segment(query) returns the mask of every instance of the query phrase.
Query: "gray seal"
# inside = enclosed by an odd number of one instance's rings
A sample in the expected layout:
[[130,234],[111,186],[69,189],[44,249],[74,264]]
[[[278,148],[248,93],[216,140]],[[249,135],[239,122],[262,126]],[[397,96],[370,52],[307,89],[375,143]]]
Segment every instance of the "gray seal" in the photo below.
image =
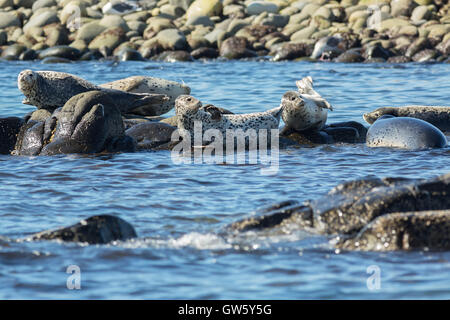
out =
[[107,93],[115,102],[122,113],[128,113],[135,109],[145,105],[152,105],[157,109],[163,102],[168,100],[167,96],[159,94],[128,93],[123,91],[103,88],[95,85],[81,78],[67,73],[51,71],[41,71],[23,70],[18,77],[18,87],[26,98],[22,103],[33,105],[40,109],[45,109],[52,111],[63,106],[69,99],[78,94],[90,91],[101,91]]
[[388,147],[417,150],[432,148],[444,148],[447,144],[447,140],[445,136],[438,128],[427,122],[419,119],[407,117],[395,117],[387,115],[384,115],[374,122],[374,123],[368,130],[366,138],[366,145],[369,147]]
[[424,106],[410,105],[412,106],[392,107],[385,107],[379,108],[374,111],[367,113],[363,115],[364,120],[370,124],[374,123],[378,118],[384,115],[392,115],[398,117],[410,117],[420,119],[428,122],[432,124],[441,130],[445,132],[450,132],[450,107],[446,106]]

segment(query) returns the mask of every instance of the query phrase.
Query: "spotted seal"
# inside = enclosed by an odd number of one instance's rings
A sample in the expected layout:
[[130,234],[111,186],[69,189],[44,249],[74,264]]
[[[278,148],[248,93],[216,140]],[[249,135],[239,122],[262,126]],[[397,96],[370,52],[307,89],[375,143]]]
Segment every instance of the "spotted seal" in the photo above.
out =
[[363,115],[364,120],[370,124],[374,123],[378,118],[384,115],[392,115],[398,117],[408,117],[417,118],[428,122],[432,124],[441,130],[445,132],[450,132],[450,107],[446,106],[427,106],[409,105],[411,106],[393,107],[385,107],[379,108],[374,111],[367,113]]
[[175,109],[177,117],[177,125],[179,129],[185,130],[192,134],[194,130],[194,123],[199,121],[202,125],[202,131],[203,135],[208,129],[215,129],[220,130],[224,138],[228,130],[237,130],[242,129],[245,133],[249,128],[258,131],[265,128],[269,134],[271,129],[278,129],[282,108],[281,106],[264,112],[260,112],[245,114],[222,114],[221,109],[210,104],[203,106],[201,101],[189,95],[182,95],[177,98],[175,104]]
[[324,127],[327,120],[327,110],[333,110],[332,106],[313,89],[312,85],[313,83],[312,78],[308,76],[296,82],[298,88],[298,92],[293,91],[289,91],[284,94],[281,100],[281,104],[283,107],[282,118],[286,125],[283,132],[294,131],[320,130]]
[[366,138],[366,145],[370,147],[388,147],[418,150],[432,148],[441,148],[447,146],[447,140],[445,136],[438,128],[423,120],[409,117],[396,117],[389,115],[384,115],[377,119],[369,129]]
[[146,116],[158,116],[169,112],[174,106],[175,101],[178,96],[190,94],[191,90],[187,85],[180,83],[159,78],[144,76],[134,76],[99,85],[103,88],[114,89],[132,93],[166,94],[170,99],[157,106],[151,104],[143,106],[133,110],[133,113]]
[[123,91],[103,88],[95,85],[79,77],[67,73],[51,71],[41,71],[23,70],[18,77],[18,87],[26,98],[22,103],[33,105],[40,109],[46,109],[53,112],[56,108],[62,107],[69,99],[78,94],[90,91],[102,91],[107,93],[115,102],[123,114],[145,105],[151,105],[157,108],[169,98],[164,95],[158,94],[148,94],[128,93]]

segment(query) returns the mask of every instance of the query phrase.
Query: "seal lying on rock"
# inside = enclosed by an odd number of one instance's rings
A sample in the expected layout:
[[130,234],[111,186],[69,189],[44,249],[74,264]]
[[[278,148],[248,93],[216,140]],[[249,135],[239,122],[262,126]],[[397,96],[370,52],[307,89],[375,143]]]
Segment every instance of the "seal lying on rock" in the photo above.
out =
[[287,132],[291,130],[299,131],[318,130],[322,129],[325,125],[327,118],[327,110],[333,110],[332,106],[315,91],[312,86],[313,82],[312,78],[308,76],[296,82],[298,89],[298,93],[294,91],[289,91],[284,94],[281,101],[283,108],[282,118],[286,125],[283,132]]
[[119,110],[108,93],[97,91],[91,91],[79,94],[68,100],[63,108],[56,109],[51,116],[44,121],[29,120],[20,130],[15,148],[14,155],[49,155],[71,153],[88,153],[130,151],[135,151],[135,141],[130,137],[125,135],[123,121]]
[[184,130],[193,136],[195,122],[201,123],[202,127],[202,136],[209,129],[216,129],[220,131],[224,138],[226,137],[226,131],[230,130],[234,131],[241,130],[245,132],[249,129],[253,129],[257,133],[262,129],[266,129],[270,135],[270,129],[278,129],[282,107],[275,108],[264,112],[251,113],[247,114],[223,114],[220,109],[212,105],[207,105],[202,108],[202,103],[197,99],[188,95],[183,95],[178,97],[175,103],[175,107],[177,118],[178,129]]
[[25,238],[21,241],[52,240],[58,240],[68,242],[75,242],[93,244],[105,244],[113,241],[133,239],[137,237],[136,231],[131,224],[120,218],[109,215],[99,215],[90,217],[74,225],[54,230],[45,231],[34,234]]
[[384,115],[376,120],[367,132],[366,143],[368,147],[388,147],[417,150],[432,148],[441,148],[447,146],[447,140],[445,136],[438,128],[427,122],[419,119],[406,117],[396,117],[388,115]]
[[[396,226],[403,227],[397,231],[405,230],[407,221],[414,222],[415,218],[409,218],[404,222],[405,214],[416,217],[420,224],[410,229],[408,243],[434,244],[428,249],[437,249],[448,248],[448,226],[450,219],[448,212],[450,208],[450,172],[439,177],[422,180],[395,178],[357,180],[341,184],[334,188],[326,195],[313,201],[309,201],[299,204],[295,201],[288,201],[265,210],[264,215],[241,220],[232,224],[230,228],[236,231],[261,230],[277,227],[295,227],[309,231],[313,233],[344,236],[345,239],[358,239],[358,235],[364,227],[371,228],[369,223],[381,219],[386,220],[380,224],[386,232],[394,230]],[[366,250],[372,250],[379,242],[383,251],[383,238],[378,238],[374,235],[372,243],[368,243]],[[421,214],[422,211],[446,210],[446,214],[438,213],[442,216]],[[445,222],[446,228],[437,228],[437,223],[441,224],[443,218]],[[429,240],[430,230],[433,231],[434,240]],[[408,249],[400,245],[394,248],[398,249]],[[371,230],[380,231],[379,227]],[[398,213],[406,213],[403,215],[395,215]],[[364,245],[358,248],[364,250]],[[421,247],[417,245],[412,248]]]
[[22,103],[33,105],[40,109],[46,109],[53,112],[56,108],[62,107],[70,98],[81,93],[95,90],[104,92],[110,95],[122,113],[127,113],[142,106],[153,106],[156,110],[162,104],[169,99],[165,95],[157,94],[129,93],[118,90],[102,88],[76,76],[67,73],[51,71],[39,71],[23,70],[18,77],[18,87],[26,98]]
[[161,104],[157,106],[151,104],[142,106],[133,110],[134,114],[149,116],[156,116],[164,114],[170,111],[174,106],[175,101],[178,96],[190,94],[191,90],[189,87],[183,84],[176,82],[158,78],[142,76],[134,76],[118,80],[100,85],[100,87],[105,88],[119,90],[131,93],[140,93],[163,94],[169,97],[169,100],[165,101]]
[[380,117],[384,115],[390,115],[398,117],[410,117],[419,119],[423,120],[432,124],[441,130],[445,132],[450,132],[450,107],[442,106],[404,106],[400,107],[385,107],[379,108],[374,111],[367,113],[363,115],[364,120],[370,124],[372,124]]

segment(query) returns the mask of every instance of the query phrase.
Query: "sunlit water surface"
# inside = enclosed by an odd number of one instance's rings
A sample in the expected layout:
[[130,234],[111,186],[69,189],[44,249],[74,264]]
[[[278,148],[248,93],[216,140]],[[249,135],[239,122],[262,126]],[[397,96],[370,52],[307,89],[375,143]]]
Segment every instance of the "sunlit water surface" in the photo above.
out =
[[[141,239],[109,245],[85,246],[52,242],[18,243],[0,239],[0,298],[49,299],[107,299],[111,298],[144,299],[386,299],[419,298],[450,299],[450,252],[397,252],[383,253],[335,252],[325,237],[307,237],[302,233],[230,236],[223,231],[228,224],[253,214],[259,208],[289,199],[301,201],[322,196],[334,186],[345,181],[369,177],[397,176],[415,178],[432,177],[449,171],[450,148],[417,152],[367,148],[363,145],[338,144],[311,148],[294,148],[280,151],[278,174],[261,175],[261,165],[174,164],[168,151],[92,156],[16,157],[0,155],[0,236],[18,238],[37,231],[69,225],[91,215],[108,214],[120,216],[134,225]],[[17,87],[16,76],[22,69],[66,71],[98,84],[133,75],[146,75],[186,82],[192,89],[192,94],[204,101],[242,113],[260,111],[277,106],[283,93],[295,88],[295,80],[307,75],[314,77],[317,90],[333,104],[335,111],[329,113],[329,122],[351,120],[362,121],[362,113],[382,106],[415,104],[450,105],[450,65],[409,64],[400,66],[368,64],[233,62],[182,63],[178,64],[97,62],[51,65],[29,63],[1,62],[0,116],[21,116],[34,108],[20,103],[23,97]],[[68,290],[66,286],[68,265],[78,265],[81,269],[81,290]],[[369,291],[367,267],[377,265],[381,272],[381,289]]]

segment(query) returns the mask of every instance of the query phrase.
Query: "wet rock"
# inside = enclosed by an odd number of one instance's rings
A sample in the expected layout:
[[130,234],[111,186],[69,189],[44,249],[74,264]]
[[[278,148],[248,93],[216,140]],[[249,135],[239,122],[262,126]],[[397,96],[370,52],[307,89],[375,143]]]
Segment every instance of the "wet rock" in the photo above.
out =
[[44,59],[48,57],[54,57],[63,58],[71,60],[78,60],[81,55],[81,53],[79,50],[69,46],[55,46],[42,51],[38,54],[39,59]]
[[2,53],[2,58],[12,60],[18,60],[21,53],[28,49],[24,45],[18,44],[13,44],[4,49]]
[[367,60],[372,60],[375,58],[380,58],[384,60],[386,60],[393,55],[392,54],[388,49],[383,48],[383,47],[380,43],[376,43],[376,44],[365,46],[364,49],[363,57]]
[[286,43],[277,49],[273,59],[274,61],[291,60],[302,57],[310,56],[313,50],[313,49],[312,45],[307,44],[303,43]]
[[27,49],[27,50],[21,53],[19,57],[19,60],[26,61],[34,60],[38,59],[38,55],[35,50],[31,49]]
[[408,212],[402,213],[393,213],[376,219],[368,225],[354,238],[342,240],[335,245],[339,248],[349,250],[374,251],[415,250],[450,250],[450,210],[438,210],[436,211]]
[[187,62],[192,61],[194,60],[192,56],[186,51],[180,50],[176,50],[178,51],[166,51],[160,54],[157,59],[162,61],[169,62]]
[[115,241],[132,239],[138,237],[132,225],[120,218],[109,215],[99,215],[90,217],[74,225],[67,227],[54,230],[45,231],[34,234],[26,238],[27,241],[54,240],[58,240],[66,242],[75,242],[93,244],[106,244]]
[[[416,217],[420,217],[422,211],[437,210],[448,210],[450,206],[450,199],[448,195],[450,191],[450,173],[438,177],[426,180],[414,180],[398,178],[390,178],[380,179],[376,178],[352,181],[341,184],[334,188],[327,195],[312,201],[307,201],[301,204],[291,201],[277,205],[266,211],[264,216],[245,219],[232,224],[229,228],[240,231],[259,230],[290,225],[306,230],[311,229],[316,233],[345,235],[352,238],[357,237],[359,232],[372,221],[381,216],[388,219],[391,214],[412,212]],[[414,233],[410,239],[421,237],[419,233]],[[393,221],[397,221],[395,217]]]
[[256,57],[257,55],[255,51],[248,49],[248,42],[245,38],[237,37],[230,37],[223,42],[220,47],[220,56],[229,59],[236,59]]
[[411,61],[412,60],[408,57],[404,56],[394,56],[389,58],[388,58],[387,62],[390,63],[406,63]]
[[17,140],[17,136],[21,128],[24,123],[23,119],[16,117],[11,117],[7,118],[0,118],[0,154],[10,154],[14,149]]
[[53,57],[49,56],[51,57],[47,57],[43,59],[42,59],[41,63],[44,64],[49,64],[66,63],[72,63],[72,60],[60,57]]
[[413,56],[412,59],[415,62],[426,62],[431,60],[437,57],[438,56],[438,52],[436,50],[432,49],[427,49],[420,51]]
[[201,47],[191,52],[191,56],[195,59],[214,59],[218,57],[220,55],[219,54],[218,50],[211,48],[205,47]]
[[126,131],[126,135],[127,135],[135,139],[137,143],[137,150],[148,150],[153,149],[166,143],[170,142],[172,134],[177,128],[168,124],[160,122],[145,122],[136,125],[130,128]]
[[350,63],[356,63],[364,61],[364,58],[361,53],[360,50],[356,49],[351,49],[341,54],[336,58],[334,60],[335,62]]
[[297,145],[304,146],[313,146],[321,144],[329,144],[334,142],[332,137],[323,131],[315,131],[293,132],[287,132],[283,129],[279,136],[290,140]]
[[125,49],[120,50],[118,54],[116,55],[118,56],[120,61],[143,61],[145,60],[139,52],[139,51],[133,49],[127,48],[123,48]]
[[50,10],[44,10],[46,11],[42,11],[38,12],[31,17],[28,22],[24,25],[23,30],[26,34],[29,29],[30,29],[34,27],[42,27],[48,25],[52,23],[56,23],[60,22],[56,11]]

